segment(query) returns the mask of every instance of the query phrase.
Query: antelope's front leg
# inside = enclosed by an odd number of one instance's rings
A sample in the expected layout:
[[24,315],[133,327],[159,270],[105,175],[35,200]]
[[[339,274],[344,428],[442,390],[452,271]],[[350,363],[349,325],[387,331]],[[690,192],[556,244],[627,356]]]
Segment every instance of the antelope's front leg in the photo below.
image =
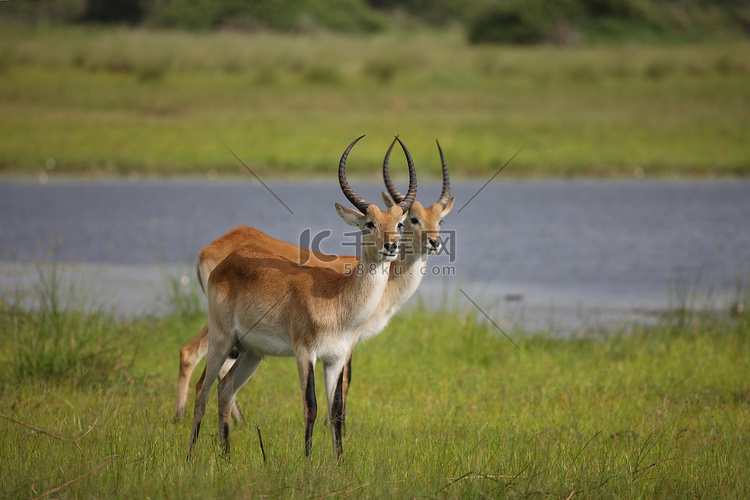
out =
[[178,388],[175,415],[175,420],[180,420],[185,417],[186,409],[186,404],[191,376],[200,360],[206,355],[208,348],[208,326],[207,322],[198,335],[187,344],[180,351],[180,363],[178,381]]
[[338,460],[343,454],[342,435],[342,428],[344,420],[344,399],[343,395],[344,377],[344,369],[345,363],[343,359],[342,361],[324,365],[324,371],[330,421],[334,452]]
[[297,359],[299,380],[302,392],[303,403],[305,423],[305,457],[310,456],[312,448],[312,438],[317,412],[317,402],[315,389],[314,370],[314,360],[306,356],[304,357],[298,356]]
[[352,358],[353,352],[350,352],[349,354],[347,363],[345,364],[343,372],[342,385],[343,412],[342,419],[342,433],[346,433],[346,405],[348,392],[351,384],[352,371]]

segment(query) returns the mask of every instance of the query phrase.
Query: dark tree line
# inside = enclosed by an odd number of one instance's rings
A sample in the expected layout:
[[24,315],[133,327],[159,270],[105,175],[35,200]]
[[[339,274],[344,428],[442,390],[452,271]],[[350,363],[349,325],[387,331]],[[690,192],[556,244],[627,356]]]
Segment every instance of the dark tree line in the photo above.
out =
[[67,23],[73,22],[136,25],[197,30],[229,28],[251,31],[264,30],[291,32],[315,29],[365,33],[388,29],[396,19],[430,26],[463,25],[469,40],[475,43],[511,43],[568,42],[584,36],[591,38],[619,38],[637,32],[664,37],[685,38],[707,36],[718,33],[750,34],[750,0],[23,0],[0,2],[0,13],[4,19],[31,23],[39,21]]

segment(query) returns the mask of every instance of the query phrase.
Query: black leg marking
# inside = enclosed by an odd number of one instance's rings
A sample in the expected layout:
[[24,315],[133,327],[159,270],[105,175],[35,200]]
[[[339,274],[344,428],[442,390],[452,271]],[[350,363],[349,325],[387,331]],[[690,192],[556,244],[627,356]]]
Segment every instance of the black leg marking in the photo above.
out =
[[314,424],[317,414],[317,403],[315,390],[314,371],[313,363],[309,363],[307,374],[306,390],[304,398],[305,404],[305,418],[306,422],[305,437],[305,455],[309,456],[312,449],[312,439]]
[[228,422],[224,422],[221,427],[220,440],[222,444],[223,453],[228,456],[230,452],[229,435],[229,426]]
[[346,365],[344,382],[342,391],[343,401],[342,428],[342,433],[346,433],[346,405],[348,394],[350,388],[352,373],[352,357],[350,356],[348,361]]
[[343,386],[343,370],[339,375],[339,376],[334,394],[334,398],[331,407],[331,415],[337,458],[341,457],[343,453],[342,438],[342,427],[344,419]]
[[198,423],[195,428],[195,430],[191,438],[191,441],[188,454],[187,457],[188,460],[191,459],[193,447],[197,441],[200,430],[201,422],[198,422]]

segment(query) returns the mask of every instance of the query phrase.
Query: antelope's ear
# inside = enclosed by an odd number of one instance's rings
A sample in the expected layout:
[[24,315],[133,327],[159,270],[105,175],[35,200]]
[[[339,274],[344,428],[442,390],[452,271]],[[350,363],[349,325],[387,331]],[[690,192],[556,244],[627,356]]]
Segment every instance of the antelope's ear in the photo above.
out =
[[395,205],[396,205],[396,203],[390,195],[390,194],[385,191],[381,192],[381,193],[386,209],[388,209]]
[[455,198],[451,197],[446,204],[446,205],[442,212],[442,217],[445,217],[452,209],[454,204]]
[[358,211],[351,208],[345,207],[337,203],[336,202],[335,207],[338,214],[346,223],[352,226],[359,227],[363,227],[365,223],[366,216]]

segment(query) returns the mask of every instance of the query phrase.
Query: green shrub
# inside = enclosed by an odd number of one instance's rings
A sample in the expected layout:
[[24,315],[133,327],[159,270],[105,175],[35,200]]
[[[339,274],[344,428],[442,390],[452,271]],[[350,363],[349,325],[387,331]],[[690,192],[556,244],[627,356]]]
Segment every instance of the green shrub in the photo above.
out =
[[141,22],[144,15],[143,0],[86,0],[86,9],[81,19],[90,22],[110,24],[117,24],[122,23],[133,24],[137,24]]
[[468,38],[471,43],[495,43],[532,44],[555,40],[561,26],[573,25],[580,19],[582,12],[580,5],[574,0],[517,0],[509,2],[494,3],[478,10],[468,22]]
[[338,69],[330,65],[324,64],[315,64],[308,68],[307,69],[304,74],[304,78],[306,82],[316,84],[337,84],[342,81],[342,77]]
[[675,62],[668,59],[660,59],[649,62],[645,69],[645,75],[649,78],[655,80],[660,80],[671,75],[675,74],[678,70],[677,64]]
[[216,4],[208,0],[173,0],[168,3],[160,3],[152,8],[148,14],[146,20],[147,24],[160,27],[173,28],[180,28],[194,30],[207,30],[216,27],[218,14]]
[[375,9],[389,11],[402,11],[417,19],[432,25],[443,25],[457,21],[464,21],[466,18],[467,11],[471,11],[473,6],[481,2],[477,0],[367,0],[367,4]]
[[323,1],[263,0],[248,2],[237,0],[226,0],[219,2],[213,2],[206,0],[176,0],[154,7],[147,18],[151,25],[166,27],[178,27],[190,29],[209,29],[225,27],[251,31],[265,29],[285,32],[308,31],[317,27],[344,32],[368,32],[379,31],[385,27],[385,22],[378,13],[370,9],[360,0],[327,0]]
[[330,30],[342,32],[352,32],[371,33],[381,31],[386,27],[385,20],[375,11],[368,8],[362,0],[329,0],[321,1],[309,0],[305,12],[313,21]]
[[73,22],[81,18],[86,9],[86,2],[83,0],[33,0],[11,1],[2,1],[0,4],[1,20],[6,22],[11,21],[26,23],[66,23]]
[[585,10],[587,15],[593,18],[615,18],[623,20],[641,20],[648,19],[651,15],[652,2],[648,0],[581,0],[580,3]]
[[480,11],[470,23],[469,32],[469,42],[474,43],[537,43],[543,41],[545,37],[545,27],[536,16],[525,14],[523,10],[516,5],[499,4]]
[[588,40],[618,40],[634,39],[647,41],[704,39],[715,35],[730,36],[750,32],[750,7],[731,1],[712,2],[699,0],[667,1],[645,0],[555,0],[548,2],[541,0],[495,0],[481,8],[467,21],[468,39],[474,43],[514,43],[525,44],[576,39],[569,34],[581,31]]
[[399,64],[390,59],[382,58],[374,58],[366,61],[362,72],[368,77],[377,83],[382,84],[389,84],[396,75],[399,69]]

